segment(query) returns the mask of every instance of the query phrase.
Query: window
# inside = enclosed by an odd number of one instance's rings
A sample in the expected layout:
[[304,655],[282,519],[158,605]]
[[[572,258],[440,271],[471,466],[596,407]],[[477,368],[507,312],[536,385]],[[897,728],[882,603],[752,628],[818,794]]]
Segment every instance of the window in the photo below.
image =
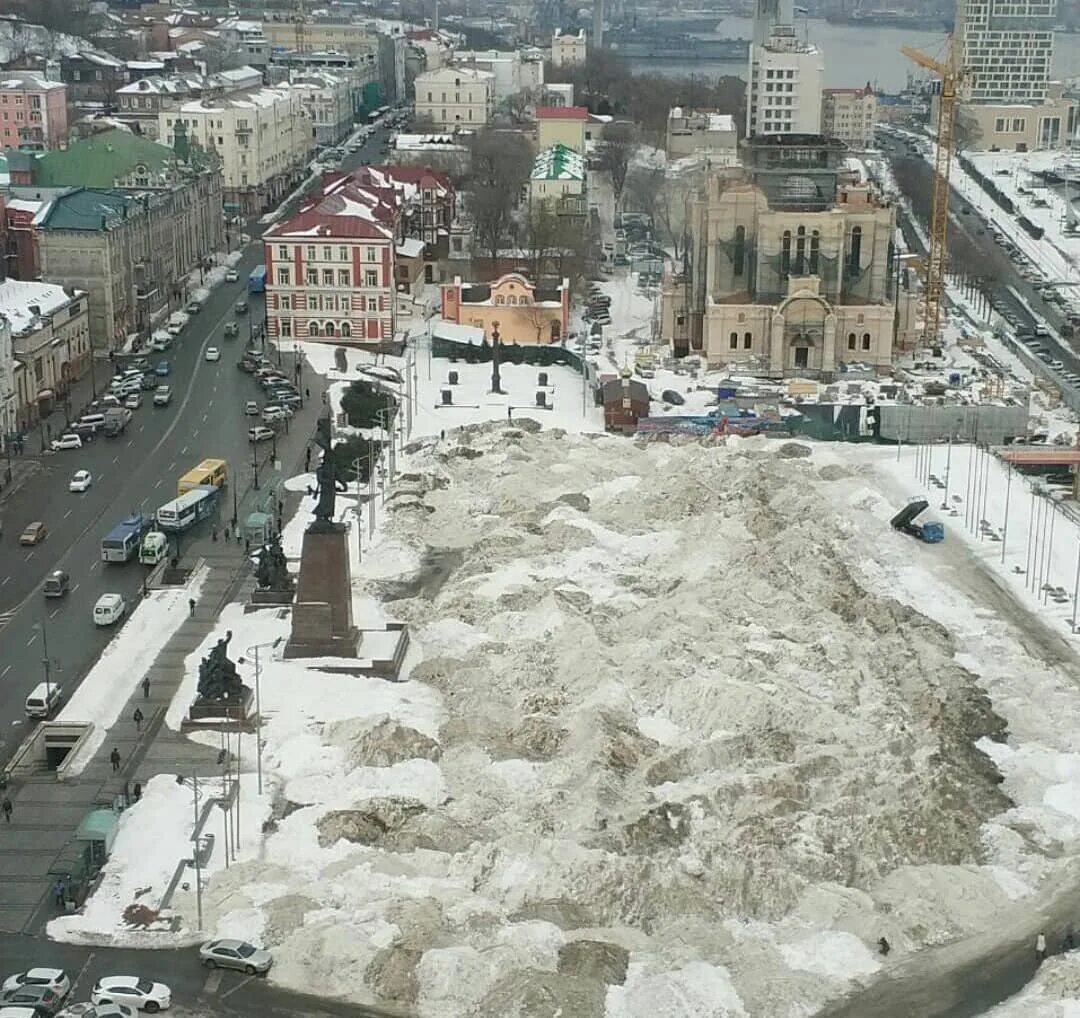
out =
[[791,231],[783,231],[782,240],[780,266],[780,273],[782,277],[786,277],[790,273],[791,255]]
[[349,252],[347,246],[339,246],[338,251],[338,261],[349,261]]
[[282,245],[278,247],[278,258],[283,260],[287,260],[289,256],[287,246]]
[[500,306],[505,304],[505,299],[503,295],[497,295],[495,298],[494,303]]
[[276,271],[276,277],[278,285],[290,285],[290,269],[283,267],[278,267]]
[[849,271],[854,273],[859,271],[861,260],[861,227],[855,226],[851,230],[851,235],[849,259]]
[[310,321],[308,325],[308,335],[318,337],[320,334],[320,329],[318,321]]
[[735,239],[732,259],[733,261],[733,274],[737,277],[743,275],[745,270],[745,238],[746,232],[744,226],[738,226],[735,231]]
[[332,269],[324,269],[322,272],[322,282],[324,286],[332,286],[334,283],[334,273]]
[[322,250],[322,256],[324,261],[330,261],[332,254],[332,249],[328,246],[324,246]]
[[815,230],[811,233],[810,243],[809,268],[809,274],[816,274],[819,272],[820,240],[819,231]]
[[856,350],[857,342],[857,335],[853,332],[849,332],[847,339],[847,346],[848,350]]
[[738,332],[732,331],[729,338],[729,345],[730,349],[734,350],[738,349]]
[[317,270],[308,268],[306,272],[306,284],[312,286],[318,285],[318,275]]
[[290,309],[291,305],[291,299],[289,295],[282,295],[279,299],[280,302],[279,305],[281,309],[286,310]]
[[324,326],[324,332],[325,336],[329,337],[333,337],[336,331],[334,323],[331,321],[327,321]]
[[291,337],[292,334],[291,319],[287,318],[280,319],[280,335],[283,337]]
[[319,298],[315,295],[308,295],[308,310],[315,310],[319,308]]
[[379,310],[378,303],[379,305],[378,298],[372,297],[368,297],[366,301],[366,310],[369,312],[376,312]]
[[752,343],[753,339],[751,331],[744,334],[744,349],[748,350],[752,348]]
[[347,287],[351,285],[351,275],[348,269],[339,269],[337,273],[338,285],[341,286]]
[[314,246],[308,246],[306,249],[306,258],[309,260],[314,260],[316,256],[316,250]]
[[351,325],[347,322],[343,322],[340,327],[340,334],[342,338],[347,338],[351,336]]
[[797,230],[796,245],[795,271],[797,275],[802,275],[805,271],[806,239],[806,234],[805,227],[799,226]]
[[868,332],[863,334],[862,339],[862,349],[865,351],[869,351],[871,348],[871,336]]
[[376,287],[379,285],[378,278],[378,274],[377,270],[369,269],[365,271],[365,287]]
[[371,247],[365,248],[365,260],[369,262],[375,262],[377,259],[376,253],[376,249]]

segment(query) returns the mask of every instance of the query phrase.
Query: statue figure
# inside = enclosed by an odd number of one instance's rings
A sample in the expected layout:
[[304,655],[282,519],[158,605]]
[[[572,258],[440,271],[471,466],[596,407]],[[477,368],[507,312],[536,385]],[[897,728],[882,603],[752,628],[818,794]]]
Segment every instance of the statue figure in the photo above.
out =
[[280,535],[275,534],[270,541],[261,547],[256,572],[257,583],[260,589],[289,592],[294,589],[294,579],[288,569],[287,561],[280,544]]
[[316,443],[322,450],[322,459],[316,471],[317,486],[315,490],[309,489],[308,493],[319,497],[314,511],[315,519],[307,529],[307,533],[325,533],[341,529],[340,525],[334,522],[336,494],[347,490],[347,484],[338,477],[332,453],[331,424],[329,414],[319,417],[315,439]]
[[200,663],[199,670],[198,699],[202,701],[211,700],[231,700],[240,698],[242,685],[234,663],[227,658],[227,646],[233,635],[230,630],[224,638],[220,639]]

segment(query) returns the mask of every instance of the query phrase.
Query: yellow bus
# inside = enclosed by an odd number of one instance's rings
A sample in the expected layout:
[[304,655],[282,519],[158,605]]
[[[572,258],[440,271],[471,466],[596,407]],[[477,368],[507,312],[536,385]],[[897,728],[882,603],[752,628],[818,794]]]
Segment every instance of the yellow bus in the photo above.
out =
[[179,478],[176,495],[180,496],[197,487],[203,486],[224,487],[227,479],[227,465],[225,460],[209,458],[204,460]]

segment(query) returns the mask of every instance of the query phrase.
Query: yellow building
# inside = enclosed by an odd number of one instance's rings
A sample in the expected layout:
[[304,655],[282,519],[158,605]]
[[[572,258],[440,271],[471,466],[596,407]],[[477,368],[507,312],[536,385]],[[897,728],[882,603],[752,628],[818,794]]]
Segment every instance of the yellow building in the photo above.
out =
[[537,288],[525,277],[517,273],[508,273],[489,283],[463,283],[459,276],[452,283],[443,285],[441,318],[446,322],[482,329],[489,342],[496,328],[502,343],[515,343],[525,345],[544,345],[562,342],[567,333],[570,316],[570,282],[565,277],[558,288],[548,289]]
[[584,155],[586,139],[586,126],[588,118],[588,110],[583,107],[547,107],[541,106],[536,109],[538,147],[542,150],[551,148],[556,145],[562,145]]

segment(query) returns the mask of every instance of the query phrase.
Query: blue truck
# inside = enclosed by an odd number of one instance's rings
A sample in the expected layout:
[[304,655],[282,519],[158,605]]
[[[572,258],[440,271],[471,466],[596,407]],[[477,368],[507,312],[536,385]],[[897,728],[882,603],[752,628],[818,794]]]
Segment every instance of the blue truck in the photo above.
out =
[[915,499],[910,502],[893,517],[890,522],[893,528],[916,538],[926,543],[938,543],[944,540],[944,528],[941,522],[934,520],[926,520],[920,523],[916,521],[918,516],[928,508],[928,502],[924,499]]
[[265,265],[259,265],[250,273],[248,281],[248,293],[265,293],[267,273]]

